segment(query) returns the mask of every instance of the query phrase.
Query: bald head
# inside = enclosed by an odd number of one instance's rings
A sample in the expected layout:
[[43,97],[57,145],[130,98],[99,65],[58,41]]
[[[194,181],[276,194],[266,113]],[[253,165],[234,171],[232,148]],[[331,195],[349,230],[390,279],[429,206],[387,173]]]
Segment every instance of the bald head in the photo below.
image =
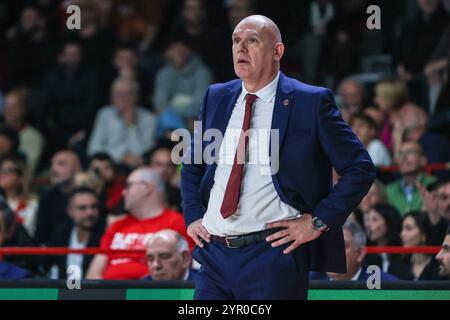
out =
[[175,231],[170,229],[164,229],[154,234],[149,240],[147,246],[147,250],[151,249],[156,246],[157,247],[162,244],[165,244],[172,247],[180,253],[189,250],[188,244],[186,240],[182,235]]
[[277,25],[269,18],[265,16],[261,15],[252,15],[245,18],[239,22],[235,29],[235,30],[246,25],[251,25],[256,28],[259,28],[262,32],[266,32],[271,37],[275,44],[282,41],[281,33]]
[[405,127],[410,128],[416,127],[419,126],[426,126],[427,120],[427,115],[424,109],[417,105],[412,103],[407,103],[401,108],[400,113],[401,118]]
[[235,72],[240,79],[242,79],[247,90],[254,93],[272,81],[278,73],[280,66],[280,61],[284,52],[284,48],[280,31],[276,24],[270,18],[260,15],[252,15],[241,20],[234,30],[232,37],[233,45],[233,59]]
[[149,270],[154,280],[183,280],[192,262],[192,259],[187,242],[184,237],[175,231],[166,229],[155,233],[149,240],[147,246],[147,258]]
[[70,150],[65,150],[57,152],[53,157],[51,164],[50,177],[52,185],[58,185],[63,184],[72,180],[74,176],[77,172],[81,171],[81,165],[80,160],[77,154]]
[[165,206],[165,196],[164,192],[165,188],[163,180],[156,171],[147,167],[143,167],[133,171],[127,178],[127,185],[123,193],[125,202],[125,208],[138,218],[148,218],[160,213],[159,209],[152,213],[152,208],[160,208]]
[[130,177],[133,181],[134,180],[146,182],[153,184],[158,192],[164,192],[164,183],[160,175],[154,170],[148,167],[143,167],[135,170],[131,173]]

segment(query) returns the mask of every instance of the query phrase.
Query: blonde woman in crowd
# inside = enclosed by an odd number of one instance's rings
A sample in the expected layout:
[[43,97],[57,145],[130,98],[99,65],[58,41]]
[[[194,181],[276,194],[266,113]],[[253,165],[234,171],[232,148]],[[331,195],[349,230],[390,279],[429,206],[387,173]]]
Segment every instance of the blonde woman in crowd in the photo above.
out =
[[0,162],[0,186],[3,190],[8,204],[14,212],[16,217],[17,221],[23,225],[30,236],[34,236],[36,225],[36,216],[39,202],[38,197],[34,194],[30,193],[29,187],[30,181],[28,168],[23,160],[15,156],[10,156],[3,158]]
[[398,110],[408,101],[409,97],[407,86],[405,82],[395,79],[390,79],[379,82],[375,87],[375,93],[374,102],[382,112],[384,115],[384,121],[380,137],[382,142],[392,151],[395,144],[394,141],[402,138],[395,134],[401,131],[398,127],[399,123],[397,120],[398,116]]

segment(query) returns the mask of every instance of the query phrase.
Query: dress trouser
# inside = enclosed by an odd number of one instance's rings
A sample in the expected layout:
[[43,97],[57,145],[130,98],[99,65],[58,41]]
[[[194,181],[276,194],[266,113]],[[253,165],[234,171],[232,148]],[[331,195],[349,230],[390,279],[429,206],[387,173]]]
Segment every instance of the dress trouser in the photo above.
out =
[[305,246],[301,246],[286,256],[283,251],[291,243],[274,248],[267,241],[261,241],[250,245],[239,248],[229,248],[225,245],[217,242],[205,243],[204,249],[195,245],[193,253],[194,259],[202,265],[197,277],[194,299],[199,300],[270,300],[307,299],[307,293],[309,278],[308,258]]

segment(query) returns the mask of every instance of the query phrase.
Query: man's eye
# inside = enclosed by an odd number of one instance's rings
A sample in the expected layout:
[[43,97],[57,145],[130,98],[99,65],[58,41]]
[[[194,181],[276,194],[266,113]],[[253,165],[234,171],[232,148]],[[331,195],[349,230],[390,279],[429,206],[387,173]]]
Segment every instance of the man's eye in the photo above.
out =
[[258,41],[254,38],[252,38],[248,41],[251,43],[255,43]]

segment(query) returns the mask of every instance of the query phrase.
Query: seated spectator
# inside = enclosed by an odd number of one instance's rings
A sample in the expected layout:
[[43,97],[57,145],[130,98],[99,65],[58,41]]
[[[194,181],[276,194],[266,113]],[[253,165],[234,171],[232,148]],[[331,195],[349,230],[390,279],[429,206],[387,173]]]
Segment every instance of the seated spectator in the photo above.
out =
[[363,113],[364,114],[368,116],[375,122],[377,130],[377,137],[379,137],[380,139],[381,130],[383,127],[385,119],[385,116],[382,110],[375,106],[369,106],[362,111]]
[[386,204],[387,198],[385,188],[383,184],[379,180],[375,180],[365,197],[363,198],[358,207],[362,212],[365,227],[367,221],[369,212],[375,205],[380,204]]
[[120,177],[116,177],[116,171],[114,162],[108,154],[104,153],[97,153],[92,156],[88,167],[90,172],[94,172],[103,182],[104,188],[104,193],[102,196],[105,200],[105,205],[108,210],[111,211],[117,208],[123,198],[122,195],[124,189],[124,185],[123,181]]
[[[398,265],[398,269],[391,272],[398,277],[403,280],[438,280],[439,266],[434,257],[427,254],[419,253],[415,253],[410,255],[404,255]],[[405,215],[403,219],[401,236],[402,244],[405,247],[423,246],[428,244],[428,242],[430,231],[430,224],[427,213],[420,211],[411,211]]]
[[187,241],[184,237],[175,231],[171,230],[162,230],[153,235],[148,242],[147,249],[147,262],[150,274],[142,279],[147,280],[167,280],[165,281],[186,280],[195,281],[196,277],[197,271],[191,268],[192,262],[192,258]]
[[450,179],[446,179],[431,184],[426,188],[418,183],[418,188],[421,194],[424,204],[423,209],[428,215],[431,224],[430,228],[429,243],[431,245],[440,245],[444,239],[450,217]]
[[166,142],[161,142],[151,149],[147,155],[149,167],[158,172],[165,183],[168,206],[175,210],[181,211],[181,202],[180,179],[180,175],[177,170],[177,166],[172,162],[171,155],[172,149],[174,144],[170,141],[162,140]]
[[375,94],[374,99],[375,104],[383,114],[383,123],[381,133],[381,140],[389,150],[393,151],[394,145],[394,139],[393,134],[394,126],[397,122],[398,115],[398,110],[408,101],[409,97],[408,89],[406,83],[402,81],[393,79],[387,79],[377,83],[374,89]]
[[97,107],[97,78],[94,68],[84,65],[84,58],[80,44],[72,41],[64,44],[58,57],[58,62],[45,76],[39,89],[34,108],[37,128],[44,134],[46,141],[46,156],[43,161],[48,161],[48,156],[53,155],[56,151],[67,148],[76,149],[80,154],[84,146],[84,142],[91,128]]
[[439,214],[443,217],[447,219],[447,221],[450,221],[450,182],[449,180],[445,180],[439,185],[437,189],[438,199],[438,206]]
[[442,244],[441,250],[439,252],[436,257],[437,262],[438,260],[439,266],[439,276],[443,279],[450,280],[450,227],[448,230],[447,228],[446,236]]
[[[180,35],[188,41],[193,50],[200,56],[202,60],[214,73],[214,77],[217,81],[222,82],[229,81],[235,77],[233,70],[231,52],[228,44],[231,39],[230,33],[228,29],[225,25],[218,27],[216,21],[213,22],[211,18],[215,13],[207,7],[212,7],[211,1],[201,0],[183,0],[182,17],[176,21],[176,25],[174,25],[168,33],[169,37],[173,35]],[[220,3],[215,3],[220,9],[224,10]]]
[[341,98],[341,105],[340,111],[343,119],[348,123],[350,123],[354,115],[360,113],[364,107],[364,88],[362,84],[355,80],[350,78],[348,79],[344,79],[340,84],[338,90],[339,97]]
[[26,159],[26,162],[31,172],[34,173],[41,155],[44,144],[43,138],[40,132],[32,126],[27,123],[27,111],[26,106],[27,93],[25,89],[16,89],[9,92],[5,97],[4,114],[5,124],[18,133],[19,137],[19,152],[24,155]]
[[351,121],[351,125],[352,129],[355,133],[361,142],[366,148],[375,166],[387,166],[391,165],[391,158],[389,152],[385,146],[380,140],[376,138],[377,134],[377,128],[375,122],[369,116],[362,114],[357,114],[359,115],[354,115]]
[[119,78],[114,81],[111,90],[112,105],[102,108],[97,114],[93,131],[88,144],[88,155],[92,156],[97,153],[108,153],[116,163],[122,164],[130,168],[135,168],[143,164],[142,154],[147,150],[153,146],[157,121],[155,116],[148,111],[136,105],[139,94],[139,87],[137,83],[126,79]]
[[107,224],[107,222],[110,212],[105,205],[105,187],[103,182],[101,178],[94,173],[89,171],[83,171],[76,173],[73,179],[73,188],[75,189],[82,188],[86,188],[91,190],[95,192],[98,201],[99,219],[98,219],[100,224]]
[[[11,226],[13,226],[15,222],[15,218],[13,212],[9,208],[7,204],[4,200],[0,200],[0,247],[4,246],[7,237],[11,230]],[[26,270],[6,261],[4,261],[2,255],[0,255],[0,280],[17,280],[31,277],[30,271]]]
[[444,137],[427,131],[428,117],[424,109],[412,103],[407,103],[399,110],[399,120],[401,123],[401,131],[399,134],[403,137],[403,141],[419,142],[426,156],[429,163],[444,163],[450,161],[450,142]]
[[105,81],[105,84],[102,89],[103,93],[101,103],[107,104],[109,100],[109,93],[113,79],[122,78],[137,82],[141,92],[137,100],[145,106],[148,105],[151,91],[151,80],[141,67],[140,68],[138,53],[134,47],[126,45],[121,45],[116,48],[112,61],[112,69],[106,77],[109,81]]
[[[369,212],[366,223],[366,230],[368,237],[370,246],[396,246],[400,245],[400,240],[399,236],[401,228],[401,217],[395,208],[386,204],[376,204]],[[369,255],[366,259],[367,265],[377,265],[384,271],[392,274],[392,270],[396,270],[398,262],[398,256],[384,253],[377,255]]]
[[104,187],[103,181],[94,173],[87,171],[80,171],[82,172],[78,172],[74,175],[73,182],[73,187],[76,188],[85,187],[83,188],[88,188],[94,191],[99,198],[103,193]]
[[30,184],[28,169],[23,160],[19,158],[10,156],[0,160],[0,186],[3,190],[8,204],[15,214],[17,221],[23,225],[27,231],[29,235],[33,237],[35,233],[37,212],[39,202],[37,196],[29,192],[29,182]]
[[[343,231],[345,246],[347,271],[345,274],[335,273],[327,273],[327,276],[332,280],[343,280],[366,281],[372,273],[367,273],[367,268],[364,263],[367,252],[366,248],[367,238],[365,233],[361,226],[357,223],[352,221],[347,221],[343,226]],[[381,271],[380,276],[382,281],[394,281],[399,279],[385,272]]]
[[[148,241],[154,233],[164,229],[170,229],[178,232],[185,237],[192,248],[194,243],[187,235],[182,215],[165,207],[164,183],[160,176],[154,170],[147,168],[140,168],[132,172],[127,180],[127,185],[124,193],[126,209],[131,213],[113,223],[107,230],[101,241],[101,249],[145,249]],[[92,279],[139,279],[146,275],[148,271],[145,257],[115,255],[111,256],[100,254],[94,257],[86,277]]]
[[390,184],[386,188],[388,202],[396,208],[402,216],[407,212],[414,210],[421,210],[423,203],[422,197],[417,187],[418,182],[425,187],[436,181],[436,178],[428,175],[424,172],[425,167],[427,163],[427,159],[420,145],[416,142],[404,142],[399,149],[399,153],[396,157],[401,178]]
[[[104,231],[104,224],[100,223],[100,217],[99,202],[95,191],[86,187],[78,187],[73,190],[70,195],[68,200],[67,213],[70,218],[65,224],[59,225],[48,242],[48,246],[53,247],[66,247],[72,249],[83,249],[89,247],[98,247]],[[49,277],[55,279],[65,279],[67,270],[69,266],[78,266],[81,272],[80,277],[84,277],[92,259],[92,255],[84,255],[70,254],[66,256],[52,256],[47,258],[45,263],[47,270],[50,268]]]
[[[174,118],[180,118],[185,121],[188,128],[193,128],[192,121],[197,118],[200,108],[202,100],[208,86],[212,83],[213,79],[211,72],[194,52],[188,40],[181,38],[172,39],[165,52],[167,62],[165,66],[159,70],[156,76],[153,103],[159,113],[169,114]],[[160,135],[168,128],[159,126],[158,133]]]
[[17,133],[12,129],[6,126],[1,126],[0,129],[0,158],[8,156],[21,156],[19,153],[19,137]]
[[73,185],[73,179],[76,173],[81,171],[81,166],[79,158],[77,154],[70,150],[62,150],[54,155],[51,162],[50,177],[51,189],[41,194],[39,207],[37,215],[36,233],[35,234],[36,240],[44,244],[49,240],[56,227],[63,224],[69,220],[66,211],[68,195],[72,191]]

